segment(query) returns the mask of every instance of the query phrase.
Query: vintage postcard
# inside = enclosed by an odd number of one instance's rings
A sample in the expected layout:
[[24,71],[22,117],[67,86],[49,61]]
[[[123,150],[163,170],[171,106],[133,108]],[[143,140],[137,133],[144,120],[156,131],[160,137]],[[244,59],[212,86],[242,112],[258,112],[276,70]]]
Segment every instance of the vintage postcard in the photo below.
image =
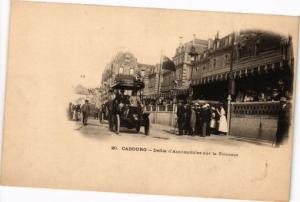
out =
[[3,154],[1,170],[1,184],[6,185],[135,193],[278,201],[289,201],[293,136],[295,90],[299,17],[285,16],[157,9],[13,1],[11,8],[3,144]]

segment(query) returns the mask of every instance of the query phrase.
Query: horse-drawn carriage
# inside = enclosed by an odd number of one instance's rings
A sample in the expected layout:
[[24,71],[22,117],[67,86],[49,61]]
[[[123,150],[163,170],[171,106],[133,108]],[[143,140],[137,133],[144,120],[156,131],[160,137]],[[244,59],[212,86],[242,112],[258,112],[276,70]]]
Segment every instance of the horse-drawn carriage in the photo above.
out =
[[144,113],[143,109],[142,96],[142,91],[144,88],[144,84],[142,81],[131,75],[117,75],[115,79],[115,83],[110,87],[113,93],[115,98],[105,103],[107,111],[110,131],[111,130],[118,134],[120,130],[120,127],[125,127],[129,129],[135,129],[137,133],[139,132],[141,127],[144,127],[144,131],[146,135],[148,135],[150,126],[149,113]]

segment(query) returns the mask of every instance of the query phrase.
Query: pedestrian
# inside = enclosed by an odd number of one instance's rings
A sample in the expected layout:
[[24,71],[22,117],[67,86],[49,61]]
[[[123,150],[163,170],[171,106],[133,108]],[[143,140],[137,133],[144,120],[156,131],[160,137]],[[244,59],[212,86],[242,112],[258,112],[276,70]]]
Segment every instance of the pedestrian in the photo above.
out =
[[276,146],[278,146],[282,143],[284,136],[286,136],[288,133],[290,116],[289,113],[289,109],[287,105],[287,100],[285,97],[281,97],[280,100],[280,107],[278,117],[277,128],[276,137],[275,135],[275,140]]
[[76,109],[77,105],[73,105],[72,108],[72,118],[75,122],[76,120]]
[[217,123],[216,118],[216,111],[215,107],[212,106],[211,109],[211,116],[210,125],[210,129],[211,133],[216,134],[216,125],[217,127],[216,121]]
[[220,118],[219,121],[218,131],[220,135],[226,135],[228,131],[228,127],[226,117],[226,113],[224,109],[223,105],[220,105],[219,109],[216,110]]
[[192,105],[191,108],[191,118],[190,122],[191,130],[192,134],[190,135],[194,136],[195,134],[196,117],[195,105]]
[[202,110],[199,104],[197,103],[195,103],[195,109],[196,121],[194,126],[195,130],[194,134],[197,135],[201,135],[201,129],[202,123],[201,114]]
[[73,105],[70,101],[68,109],[68,116],[69,120],[72,120],[73,116]]
[[210,105],[206,103],[202,107],[203,109],[201,114],[202,122],[202,135],[203,137],[208,136],[210,136],[210,128],[211,114]]
[[192,111],[190,104],[186,103],[184,106],[185,110],[185,117],[184,130],[184,134],[187,135],[191,135],[192,133],[191,121]]
[[98,119],[99,108],[97,107],[95,107],[94,114],[94,119]]
[[183,135],[183,131],[185,119],[185,110],[181,101],[179,101],[177,107],[177,121],[179,133],[179,135]]
[[80,106],[78,103],[74,108],[73,118],[75,121],[79,121],[80,107]]
[[81,110],[83,118],[83,125],[87,125],[88,117],[90,112],[90,108],[88,100],[85,100],[85,103],[82,105]]

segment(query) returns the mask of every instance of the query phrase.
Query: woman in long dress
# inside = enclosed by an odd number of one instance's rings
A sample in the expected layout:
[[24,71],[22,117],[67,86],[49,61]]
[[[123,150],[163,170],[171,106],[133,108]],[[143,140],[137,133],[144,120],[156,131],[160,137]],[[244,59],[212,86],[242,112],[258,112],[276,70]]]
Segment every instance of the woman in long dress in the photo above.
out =
[[216,120],[216,111],[215,107],[212,106],[211,109],[211,116],[210,125],[210,129],[212,134],[216,134],[216,129],[217,125]]
[[225,114],[226,115],[225,111],[223,107],[224,106],[220,106],[219,110],[217,110],[217,114],[218,113],[220,117],[218,130],[220,134],[226,135],[226,134],[228,131],[228,127],[226,118]]
[[192,109],[191,118],[190,122],[192,123],[190,123],[192,130],[192,135],[191,133],[192,136],[195,135],[195,130],[196,120],[196,116],[195,107],[193,104]]

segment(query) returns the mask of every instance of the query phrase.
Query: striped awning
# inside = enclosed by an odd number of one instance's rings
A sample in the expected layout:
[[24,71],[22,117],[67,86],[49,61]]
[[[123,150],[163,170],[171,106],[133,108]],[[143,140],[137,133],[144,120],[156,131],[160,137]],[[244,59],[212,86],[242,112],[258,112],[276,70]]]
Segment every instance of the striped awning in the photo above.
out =
[[242,78],[247,77],[251,75],[264,73],[268,73],[273,72],[278,69],[283,69],[284,64],[282,63],[284,62],[278,62],[276,63],[272,63],[259,66],[249,66],[248,68],[242,69],[233,70],[232,73],[231,73],[229,71],[222,73],[206,76],[199,79],[196,79],[192,80],[191,85],[198,85],[212,83],[218,81],[225,81],[229,79],[230,74],[232,74],[233,78]]

